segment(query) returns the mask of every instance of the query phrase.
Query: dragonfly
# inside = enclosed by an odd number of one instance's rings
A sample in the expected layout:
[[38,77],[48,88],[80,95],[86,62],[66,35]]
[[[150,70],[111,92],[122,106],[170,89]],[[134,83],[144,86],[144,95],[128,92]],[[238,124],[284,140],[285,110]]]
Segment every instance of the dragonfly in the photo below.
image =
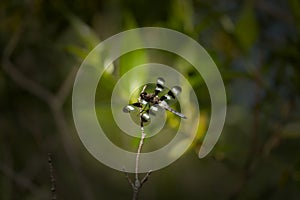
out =
[[149,122],[151,119],[150,115],[154,115],[154,117],[159,110],[159,109],[163,109],[168,111],[180,117],[180,118],[187,119],[187,117],[183,114],[175,110],[169,106],[169,102],[174,102],[178,99],[176,97],[182,92],[181,87],[177,86],[174,86],[166,92],[167,90],[164,85],[165,85],[165,81],[163,78],[159,77],[157,80],[155,89],[153,93],[149,93],[145,92],[147,85],[145,85],[140,94],[138,100],[138,102],[131,104],[127,105],[123,108],[123,112],[128,113],[135,112],[133,111],[138,111],[140,115],[141,120],[141,124],[144,122]]

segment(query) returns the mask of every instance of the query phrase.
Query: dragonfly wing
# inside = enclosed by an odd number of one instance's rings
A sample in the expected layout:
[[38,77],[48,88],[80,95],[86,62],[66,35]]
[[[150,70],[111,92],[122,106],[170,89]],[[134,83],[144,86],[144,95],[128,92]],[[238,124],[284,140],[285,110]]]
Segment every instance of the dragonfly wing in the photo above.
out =
[[179,86],[175,86],[173,87],[169,90],[167,94],[163,95],[160,99],[162,101],[166,101],[170,104],[172,104],[176,102],[177,100],[176,96],[178,96],[181,92],[181,88]]
[[128,113],[129,113],[135,110],[136,108],[132,105],[127,105],[123,107],[123,112]]
[[178,116],[182,118],[187,119],[187,117],[183,114],[171,108],[165,101],[161,101],[158,105],[166,110],[167,110]]
[[143,113],[141,116],[142,121],[145,122],[149,122],[150,121],[150,117],[148,113]]
[[155,91],[155,95],[156,95],[163,91],[164,87],[165,81],[163,78],[159,77],[157,80]]
[[138,108],[142,108],[142,104],[138,102],[136,103],[130,104],[123,107],[123,112],[128,113],[134,111],[138,110],[136,109]]

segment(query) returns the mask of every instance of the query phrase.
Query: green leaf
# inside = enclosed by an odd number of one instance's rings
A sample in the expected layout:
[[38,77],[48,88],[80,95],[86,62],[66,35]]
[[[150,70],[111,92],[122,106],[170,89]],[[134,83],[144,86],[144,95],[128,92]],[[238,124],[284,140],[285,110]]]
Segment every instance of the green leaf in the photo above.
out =
[[255,16],[255,12],[253,6],[250,4],[246,4],[243,10],[242,11],[238,21],[236,25],[236,28],[235,33],[240,44],[243,49],[243,50],[248,51],[257,39],[258,35],[258,25]]
[[[148,63],[148,58],[147,54],[146,49],[139,49],[141,50],[136,50],[123,55],[119,58],[119,75],[122,76],[130,70],[142,64],[144,64]],[[128,79],[133,81],[128,82],[124,85],[124,94],[128,97],[132,91],[132,89],[137,87],[137,82],[144,82],[145,78],[147,75],[147,73],[142,73],[137,76],[133,74],[130,78],[129,76]],[[139,46],[142,44],[142,40],[140,36],[136,31],[135,33],[126,35],[127,38],[124,38],[121,43],[120,46],[121,49],[124,49],[128,48],[128,45]],[[136,24],[135,20],[132,15],[128,13],[125,18],[125,22],[126,26],[127,27],[131,29],[136,27]]]
[[65,48],[66,51],[72,54],[73,54],[79,58],[83,60],[85,59],[89,52],[88,53],[87,49],[85,49],[81,47],[80,47],[77,45],[69,44],[71,45],[66,45]]
[[70,14],[66,16],[69,19],[71,26],[74,30],[77,35],[86,48],[89,50],[93,49],[100,41],[100,40],[96,33],[86,24],[81,20],[75,16],[74,16]]
[[[119,62],[120,68],[119,73],[120,71],[120,75],[122,75],[133,68],[137,66],[142,64],[147,63],[148,59],[147,58],[146,50],[142,49],[143,50],[138,50],[131,52],[128,53],[120,57]],[[124,43],[121,44],[121,48],[126,48],[128,44],[127,42],[130,41],[130,44],[136,44],[141,45],[142,41],[139,34],[135,33],[136,34],[131,34],[127,36],[128,38],[123,39]],[[132,15],[128,13],[127,12],[125,19],[125,23],[127,28],[129,29],[136,28],[136,22]]]
[[188,0],[177,0],[172,3],[171,12],[170,16],[169,17],[169,26],[177,30],[181,30],[187,33],[193,33],[194,29],[193,21],[194,15],[192,1]]

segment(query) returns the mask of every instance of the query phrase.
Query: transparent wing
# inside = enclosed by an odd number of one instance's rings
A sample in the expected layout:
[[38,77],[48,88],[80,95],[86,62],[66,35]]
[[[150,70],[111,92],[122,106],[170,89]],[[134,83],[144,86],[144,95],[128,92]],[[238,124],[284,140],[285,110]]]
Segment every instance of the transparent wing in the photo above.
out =
[[183,114],[171,108],[165,101],[161,101],[158,105],[166,110],[167,110],[178,116],[182,118],[187,119],[187,117]]
[[164,87],[165,81],[163,78],[159,77],[157,80],[155,91],[155,95],[156,95],[163,91]]
[[130,104],[123,107],[123,112],[128,113],[133,112],[131,111],[136,111],[138,107],[139,108],[142,108],[142,104],[140,103],[133,103],[135,104]]

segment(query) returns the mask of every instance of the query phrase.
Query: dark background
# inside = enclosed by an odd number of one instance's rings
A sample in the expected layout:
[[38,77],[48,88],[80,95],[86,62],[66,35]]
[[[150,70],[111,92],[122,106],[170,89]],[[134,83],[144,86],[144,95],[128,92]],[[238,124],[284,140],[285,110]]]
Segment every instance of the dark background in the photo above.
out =
[[[20,199],[29,200],[51,198],[51,186],[47,153],[51,153],[56,183],[56,194],[58,199],[131,199],[132,191],[123,173],[106,167],[91,156],[80,142],[74,127],[71,110],[71,98],[72,86],[76,71],[87,54],[96,44],[117,33],[136,27],[153,26],[170,28],[188,35],[200,43],[213,58],[220,71],[225,83],[228,103],[227,119],[220,139],[212,152],[204,159],[198,159],[197,154],[209,120],[210,103],[205,84],[193,70],[184,72],[198,95],[201,108],[200,122],[204,128],[198,130],[198,137],[188,151],[178,160],[171,165],[153,173],[142,189],[140,195],[144,199],[300,199],[300,114],[299,106],[300,76],[299,69],[300,37],[300,2],[296,0],[229,1],[223,0],[206,1],[202,0],[147,1],[121,0],[104,1],[86,0],[82,1],[2,0],[0,4],[0,47],[1,55],[0,78],[0,200]],[[108,74],[103,80],[102,96],[110,93],[111,87],[125,71],[141,61],[145,53],[135,52],[120,60],[118,67],[120,73]],[[166,53],[162,54],[167,58],[162,59],[159,52],[148,52],[150,58],[158,61],[163,60],[167,63],[174,58]],[[125,148],[136,149],[136,142],[129,142]],[[119,135],[114,135],[117,144]],[[111,123],[107,121],[108,130]]]

